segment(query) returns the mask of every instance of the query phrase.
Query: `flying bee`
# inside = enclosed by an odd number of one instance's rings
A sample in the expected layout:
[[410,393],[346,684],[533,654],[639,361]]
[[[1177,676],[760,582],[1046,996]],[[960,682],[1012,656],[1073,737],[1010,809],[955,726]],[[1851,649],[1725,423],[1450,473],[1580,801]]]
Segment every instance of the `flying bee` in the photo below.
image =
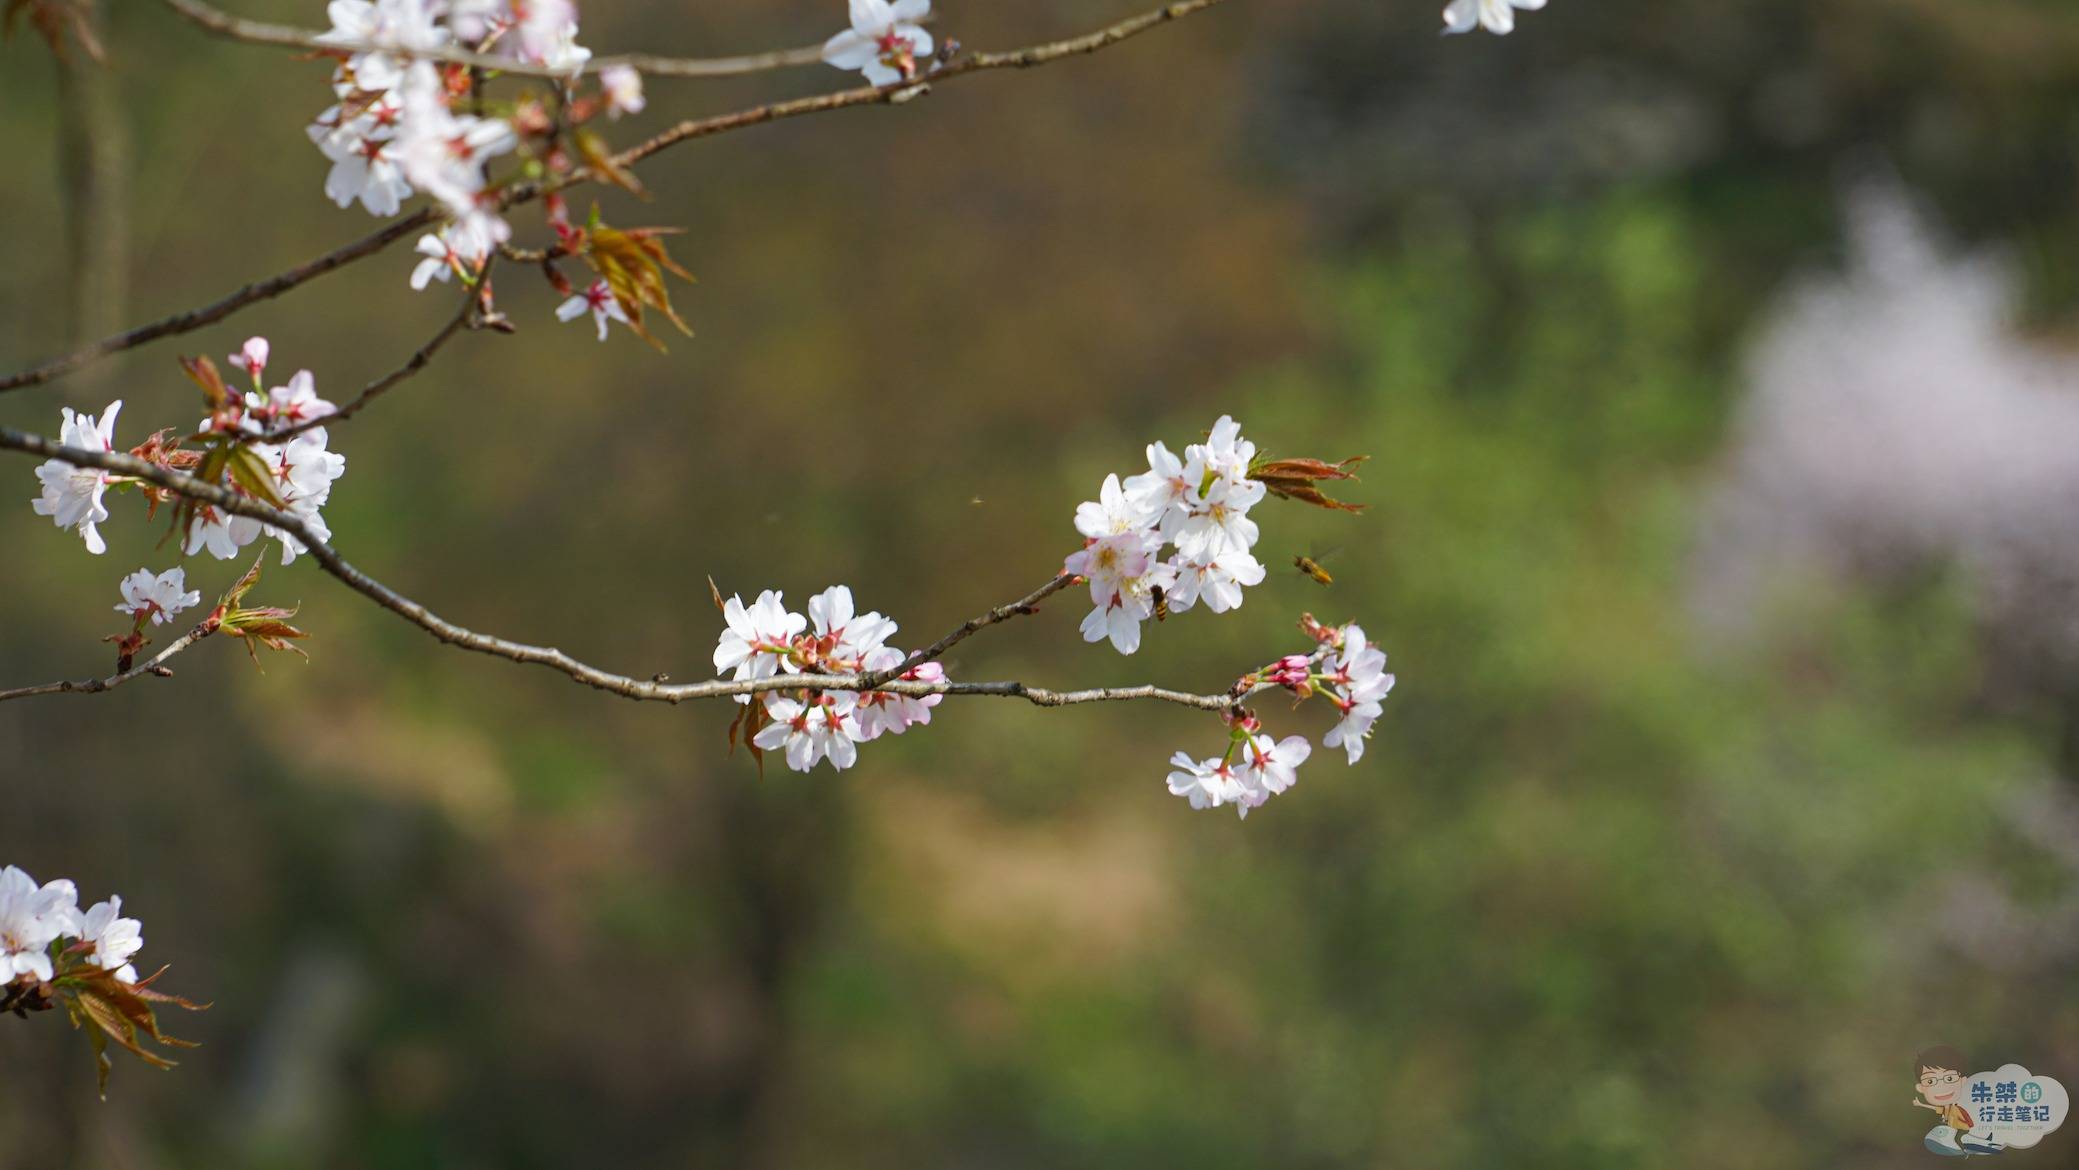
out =
[[1301,554],[1294,557],[1293,564],[1298,571],[1325,587],[1332,585],[1334,579],[1314,558]]
[[1158,622],[1165,621],[1170,614],[1164,589],[1160,586],[1153,586],[1151,590],[1154,616]]

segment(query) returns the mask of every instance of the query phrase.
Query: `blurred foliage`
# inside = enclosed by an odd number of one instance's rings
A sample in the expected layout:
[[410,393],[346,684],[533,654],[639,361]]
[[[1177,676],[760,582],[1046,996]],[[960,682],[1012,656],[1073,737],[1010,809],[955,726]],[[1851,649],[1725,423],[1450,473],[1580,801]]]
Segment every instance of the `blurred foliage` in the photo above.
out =
[[[1402,677],[1361,766],[1318,757],[1296,790],[1242,825],[1163,794],[1163,759],[1218,732],[1188,711],[959,704],[843,775],[757,774],[723,752],[728,710],[639,706],[439,645],[334,586],[307,562],[267,573],[267,602],[295,605],[315,661],[253,672],[233,647],[206,645],[116,694],[0,705],[0,857],[124,893],[172,987],[216,1001],[177,1074],[124,1069],[105,1108],[62,1030],[0,1022],[0,1170],[101,1167],[1227,1166],[1876,1167],[1919,1155],[1909,1060],[1926,1043],[2079,1071],[2079,1018],[2058,951],[1959,943],[1940,915],[1959,882],[2008,891],[2043,932],[2079,890],[2017,811],[2058,792],[2057,731],[1989,712],[1966,581],[1941,566],[1860,589],[1787,581],[1762,637],[1715,647],[1695,634],[1683,596],[1695,515],[1739,392],[1740,343],[1787,272],[1827,261],[1842,178],[1886,166],[1938,198],[1956,230],[2018,251],[2045,331],[2071,321],[2078,20],[2057,3],[1557,1],[1506,40],[1435,41],[1435,3],[1228,6],[1094,59],[948,88],[926,101],[756,129],[667,153],[642,172],[655,203],[606,202],[610,219],[684,225],[682,312],[700,333],[669,355],[552,323],[553,292],[522,270],[498,277],[519,337],[469,336],[333,441],[350,462],[327,513],[345,555],[450,617],[641,673],[702,674],[715,631],[704,576],[733,592],[846,583],[918,641],[1046,579],[1076,503],[1153,438],[1185,443],[1225,410],[1279,455],[1367,455],[1354,519],[1272,500],[1261,515],[1272,580],[1231,617],[1173,619],[1131,661],[1075,641],[1066,604],[962,646],[954,676],[1214,685],[1290,644],[1299,611],[1363,620]],[[107,40],[136,142],[132,319],[193,303],[367,228],[326,204],[298,120],[325,102],[318,65],[203,39],[147,3],[112,10]],[[447,291],[409,297],[404,255],[378,257],[217,327],[0,403],[0,421],[49,431],[58,407],[124,398],[128,440],[195,409],[172,358],[270,334],[280,368],[311,367],[332,397],[389,368],[452,312]],[[6,684],[95,673],[119,574],[170,560],[135,516],[118,516],[103,559],[20,508],[0,509]],[[0,284],[0,367],[64,347],[62,207],[33,162],[0,187],[13,274]],[[838,25],[830,3],[588,6],[586,44],[692,52],[799,43]],[[49,158],[50,67],[21,41],[0,51],[0,152]],[[1082,1],[946,14],[964,42],[993,48],[1092,23],[1119,6]],[[835,80],[813,72],[735,83],[652,83],[649,113],[615,135]],[[251,16],[316,20],[315,5],[251,2]],[[1327,592],[1285,566],[1296,552],[1325,558]],[[194,560],[197,586],[220,590],[238,567]]]

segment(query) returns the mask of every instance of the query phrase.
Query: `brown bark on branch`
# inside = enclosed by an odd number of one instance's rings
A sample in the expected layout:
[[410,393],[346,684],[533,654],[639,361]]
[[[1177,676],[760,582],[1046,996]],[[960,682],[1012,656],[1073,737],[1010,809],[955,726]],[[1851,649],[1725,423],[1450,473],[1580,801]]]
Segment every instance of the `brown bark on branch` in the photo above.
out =
[[[1039,706],[1062,706],[1096,702],[1154,699],[1213,712],[1233,710],[1250,692],[1195,694],[1148,685],[1063,691],[1012,681],[979,682],[902,680],[880,681],[869,675],[785,675],[764,679],[671,684],[660,674],[641,679],[591,666],[558,649],[517,642],[472,630],[447,620],[353,566],[297,516],[127,454],[70,448],[39,435],[0,427],[0,447],[132,477],[238,515],[255,519],[295,536],[326,571],[357,592],[450,645],[513,661],[545,666],[586,685],[631,699],[672,703],[774,691],[811,690],[876,691],[908,696],[964,695],[1020,698]],[[924,653],[942,652],[979,630],[1033,609],[1039,599],[1066,587],[1074,578],[1057,577],[1026,598],[968,621]],[[915,656],[902,669],[928,659]],[[33,693],[52,693],[49,689],[29,688]]]
[[54,694],[95,694],[107,692],[145,674],[170,677],[172,672],[164,664],[171,658],[214,632],[216,627],[206,621],[161,650],[148,660],[125,671],[103,678],[80,681],[64,681],[9,690],[0,690],[0,701]]

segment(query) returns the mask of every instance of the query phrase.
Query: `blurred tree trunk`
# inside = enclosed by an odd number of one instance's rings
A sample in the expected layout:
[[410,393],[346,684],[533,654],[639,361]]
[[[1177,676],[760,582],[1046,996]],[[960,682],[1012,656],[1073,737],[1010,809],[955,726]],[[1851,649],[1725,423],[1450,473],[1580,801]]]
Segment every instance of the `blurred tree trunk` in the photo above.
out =
[[[66,231],[69,309],[67,327],[73,344],[84,344],[120,330],[125,312],[129,239],[126,197],[130,157],[129,140],[118,97],[114,50],[99,62],[77,45],[69,45],[57,62],[58,109],[57,172]],[[79,0],[96,31],[106,28],[104,0]],[[100,376],[96,367],[77,376],[88,385]]]

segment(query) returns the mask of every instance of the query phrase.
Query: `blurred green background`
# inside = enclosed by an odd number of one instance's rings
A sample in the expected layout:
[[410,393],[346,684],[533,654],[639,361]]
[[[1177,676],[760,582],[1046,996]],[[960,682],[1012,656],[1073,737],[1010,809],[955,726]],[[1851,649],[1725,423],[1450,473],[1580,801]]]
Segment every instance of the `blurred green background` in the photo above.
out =
[[[1359,767],[1317,753],[1298,788],[1249,819],[1193,814],[1161,786],[1169,753],[1218,743],[1214,721],[1176,708],[949,702],[931,727],[868,746],[856,771],[800,775],[725,755],[726,705],[642,706],[438,644],[301,564],[267,571],[260,598],[303,605],[311,665],[205,642],[164,682],[0,705],[0,860],[126,897],[172,987],[217,1003],[176,1030],[206,1043],[167,1075],[124,1061],[100,1104],[85,1045],[53,1017],[0,1021],[0,1168],[1133,1167],[1884,1167],[1924,1160],[1912,1055],[1930,1044],[2079,1077],[2079,530],[2079,11],[2059,0],[1557,0],[1509,37],[1438,41],[1435,2],[1236,3],[1094,57],[679,147],[642,170],[656,201],[601,196],[613,222],[682,225],[680,306],[699,332],[664,355],[552,320],[556,295],[523,270],[497,277],[519,335],[471,334],[332,442],[350,462],[326,512],[347,557],[453,619],[640,674],[704,675],[718,624],[705,593],[850,586],[915,644],[1046,579],[1073,545],[1072,508],[1153,439],[1189,443],[1223,411],[1278,453],[1370,456],[1354,520],[1270,502],[1259,512],[1272,579],[1232,616],[1182,615],[1128,660],[1077,640],[1070,603],[960,647],[954,676],[1213,688],[1292,644],[1299,612],[1362,620],[1402,678]],[[108,14],[125,226],[69,248],[59,72],[33,37],[0,49],[0,368],[208,298],[369,230],[365,213],[333,209],[302,123],[327,103],[323,65],[207,39],[150,2],[123,0]],[[123,441],[197,417],[176,353],[225,354],[254,332],[335,400],[392,366],[451,312],[452,292],[409,293],[401,247],[211,328],[0,399],[0,422],[54,435],[58,408],[124,399]],[[127,498],[100,559],[29,511],[32,461],[10,457],[16,506],[0,508],[0,687],[104,673],[119,575],[170,558]],[[805,43],[841,27],[837,0],[593,1],[584,43],[699,55]],[[1094,27],[1131,3],[947,4],[937,31],[991,49]],[[741,81],[651,82],[649,113],[610,129],[624,143],[679,118],[842,84],[813,69]],[[1282,567],[1293,553],[1334,550],[1328,592]],[[322,24],[319,4],[244,0],[245,14]],[[1273,728],[1319,735],[1323,713],[1269,703]],[[2007,1160],[2070,1165],[2073,1132]],[[213,592],[237,567],[198,558],[190,580]]]

